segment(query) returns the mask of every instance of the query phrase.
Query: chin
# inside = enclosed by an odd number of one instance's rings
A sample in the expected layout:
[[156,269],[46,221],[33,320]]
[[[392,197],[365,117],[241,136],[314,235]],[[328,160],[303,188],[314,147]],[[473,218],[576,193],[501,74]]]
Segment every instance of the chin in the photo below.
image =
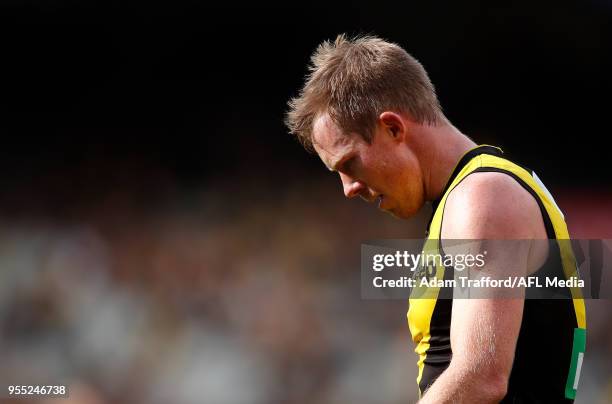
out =
[[394,217],[400,219],[409,219],[415,215],[415,213],[398,212],[394,211],[389,211],[388,213],[392,215]]
[[391,208],[393,209],[384,209],[383,211],[388,214],[396,218],[401,219],[406,219],[410,217],[410,215],[409,215],[405,212],[395,209]]
[[391,209],[388,210],[388,214],[389,213],[393,216],[400,219],[409,219],[413,217],[419,212],[420,208],[420,207],[416,206],[414,206],[409,207],[399,207]]

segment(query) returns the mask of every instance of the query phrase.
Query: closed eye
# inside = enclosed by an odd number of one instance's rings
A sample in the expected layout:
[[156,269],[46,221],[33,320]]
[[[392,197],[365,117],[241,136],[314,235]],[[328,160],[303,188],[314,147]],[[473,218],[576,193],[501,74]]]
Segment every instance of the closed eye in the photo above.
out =
[[356,159],[355,156],[353,156],[340,163],[338,166],[338,171],[348,174],[354,171]]

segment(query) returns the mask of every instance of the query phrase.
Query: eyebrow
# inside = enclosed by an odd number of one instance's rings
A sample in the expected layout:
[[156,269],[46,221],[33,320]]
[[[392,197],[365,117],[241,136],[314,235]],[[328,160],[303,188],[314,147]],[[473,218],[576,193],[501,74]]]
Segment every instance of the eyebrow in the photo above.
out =
[[337,159],[339,160],[331,161],[329,165],[327,163],[326,165],[327,169],[332,172],[336,171],[336,166],[337,166],[339,161],[341,161],[341,159]]

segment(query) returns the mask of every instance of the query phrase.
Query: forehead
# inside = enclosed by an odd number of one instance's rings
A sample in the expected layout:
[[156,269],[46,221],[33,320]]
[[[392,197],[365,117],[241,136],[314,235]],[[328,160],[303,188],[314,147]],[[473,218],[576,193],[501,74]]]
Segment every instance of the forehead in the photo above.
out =
[[331,119],[327,114],[321,114],[314,120],[312,138],[314,149],[326,165],[331,168],[334,164],[346,154],[352,151],[356,145],[357,140],[357,136],[344,134]]

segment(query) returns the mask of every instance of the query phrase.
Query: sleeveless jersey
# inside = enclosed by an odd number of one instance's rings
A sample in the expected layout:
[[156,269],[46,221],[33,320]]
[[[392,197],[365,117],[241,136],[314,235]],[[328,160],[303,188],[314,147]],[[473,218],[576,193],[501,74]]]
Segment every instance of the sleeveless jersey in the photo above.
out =
[[[506,396],[502,403],[543,403],[574,402],[585,348],[586,332],[585,304],[579,289],[570,287],[571,297],[563,299],[524,299],[524,310]],[[480,172],[497,172],[509,175],[533,196],[539,205],[549,240],[557,240],[551,243],[546,263],[534,275],[546,268],[552,271],[562,279],[577,275],[577,268],[564,217],[551,195],[533,171],[518,165],[504,158],[500,148],[483,145],[470,150],[460,159],[439,199],[433,202],[433,212],[423,250],[428,253],[440,253],[441,230],[445,204],[449,194],[468,175]],[[409,301],[408,322],[418,359],[418,372],[417,383],[421,395],[449,365],[452,357],[450,330],[452,310],[452,298],[441,298],[439,288],[428,287],[420,291],[417,299],[413,290]],[[434,262],[433,266],[421,268],[415,272],[415,277],[434,277],[440,280],[454,279],[453,268]]]

